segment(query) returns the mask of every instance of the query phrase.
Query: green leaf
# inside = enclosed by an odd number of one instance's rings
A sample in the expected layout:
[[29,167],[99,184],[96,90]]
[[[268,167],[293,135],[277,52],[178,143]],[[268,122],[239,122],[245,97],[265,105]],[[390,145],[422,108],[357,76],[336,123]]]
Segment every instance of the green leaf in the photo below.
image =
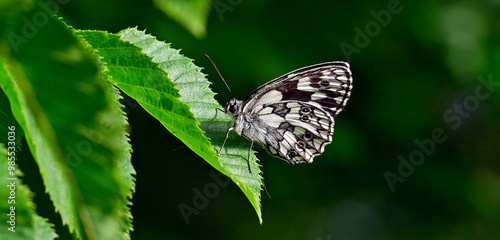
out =
[[172,18],[179,22],[195,36],[199,38],[204,36],[206,32],[206,26],[208,15],[211,5],[211,0],[154,0],[155,5],[164,12]]
[[[123,239],[130,239],[130,231],[133,230],[132,221],[133,217],[130,210],[132,196],[135,191],[135,178],[133,177],[136,173],[131,163],[131,159],[132,147],[129,142],[129,135],[125,130],[128,125],[128,121],[125,114],[122,110],[124,107],[120,102],[121,96],[118,89],[109,81],[107,83],[106,89],[112,100],[112,104],[111,109],[116,117],[116,122],[117,126],[121,126],[120,135],[113,139],[113,141],[117,141],[117,146],[119,146],[116,165],[118,169],[120,183],[125,184],[125,191],[122,192],[122,196],[125,201],[125,205],[122,205],[121,214],[125,217],[125,221],[120,222]],[[115,239],[115,236],[110,236],[110,239]]]
[[[126,29],[117,35],[96,31],[85,31],[79,32],[98,52],[109,71],[108,73],[119,88],[128,95],[137,100],[142,107],[161,122],[167,129],[217,170],[230,177],[242,190],[253,206],[261,222],[260,199],[261,181],[260,170],[253,153],[252,156],[252,173],[248,172],[247,160],[249,145],[249,141],[233,134],[226,144],[219,160],[214,149],[219,150],[227,130],[231,123],[231,119],[223,114],[219,114],[218,118],[214,119],[215,109],[221,107],[213,98],[214,94],[209,87],[209,83],[198,67],[193,64],[191,60],[179,54],[178,50],[173,49],[168,45],[136,29]],[[204,136],[204,132],[211,139],[212,143]]]
[[[130,182],[131,177],[123,177],[132,172],[131,166],[125,167],[120,165],[130,164],[130,156],[123,150],[129,148],[124,128],[124,119],[119,110],[110,87],[105,80],[105,75],[99,73],[97,61],[88,49],[76,38],[68,27],[55,18],[49,17],[43,28],[39,28],[36,37],[30,38],[28,42],[18,45],[18,51],[12,50],[14,54],[1,69],[8,73],[6,77],[0,78],[0,85],[9,99],[13,114],[25,133],[27,143],[39,167],[45,187],[63,221],[79,239],[129,239],[130,223],[130,213],[127,207],[127,198],[133,189]],[[21,20],[12,33],[23,37]],[[29,16],[41,10],[35,9],[25,14]]]
[[[15,163],[17,160],[15,152],[7,149],[0,143],[0,173],[0,183],[3,189],[0,192],[0,213],[0,239],[19,240],[44,240],[55,239],[57,235],[48,220],[41,217],[36,214],[32,200],[33,193],[22,182],[19,178],[23,175]],[[12,132],[16,133],[20,130],[14,129]],[[0,78],[6,76],[2,74]]]

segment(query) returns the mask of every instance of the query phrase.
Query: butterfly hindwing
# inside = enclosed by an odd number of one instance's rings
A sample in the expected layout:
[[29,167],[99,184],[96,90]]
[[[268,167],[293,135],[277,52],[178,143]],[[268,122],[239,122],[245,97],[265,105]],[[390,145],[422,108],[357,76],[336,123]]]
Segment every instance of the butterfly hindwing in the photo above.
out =
[[268,125],[274,125],[274,131],[269,131],[265,136],[265,141],[263,145],[270,154],[287,160],[293,164],[305,162],[312,163],[314,156],[322,154],[324,150],[325,145],[331,143],[334,126],[334,120],[330,113],[323,110],[319,104],[294,101],[282,101],[284,102],[266,104],[259,114],[260,123],[265,123]]

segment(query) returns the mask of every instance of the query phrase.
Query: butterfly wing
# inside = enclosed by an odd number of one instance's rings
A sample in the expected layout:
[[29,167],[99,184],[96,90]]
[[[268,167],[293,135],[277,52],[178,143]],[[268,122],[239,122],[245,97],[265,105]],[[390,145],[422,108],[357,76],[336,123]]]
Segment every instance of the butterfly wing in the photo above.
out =
[[[285,101],[277,103],[266,104],[259,113],[259,123],[271,126],[266,132],[264,141],[266,150],[272,155],[288,160],[292,164],[305,162],[312,163],[314,156],[320,155],[324,151],[324,147],[332,141],[332,135],[334,128],[334,120],[332,115],[321,108],[318,103],[290,101]],[[266,127],[259,126],[264,129]]]
[[352,78],[348,63],[343,62],[328,62],[299,69],[284,75],[258,88],[244,102],[242,111],[247,117],[248,129],[259,129],[263,131],[252,130],[244,132],[249,139],[256,139],[270,154],[287,160],[292,164],[304,162],[311,163],[314,157],[323,153],[325,146],[331,142],[334,129],[334,119],[345,106],[352,90]]
[[337,61],[318,64],[298,69],[275,79],[275,80],[263,85],[257,89],[245,99],[243,111],[248,111],[266,103],[284,101],[288,100],[306,102],[313,101],[318,103],[329,111],[335,117],[344,107],[350,95],[352,87],[352,78],[349,63]]

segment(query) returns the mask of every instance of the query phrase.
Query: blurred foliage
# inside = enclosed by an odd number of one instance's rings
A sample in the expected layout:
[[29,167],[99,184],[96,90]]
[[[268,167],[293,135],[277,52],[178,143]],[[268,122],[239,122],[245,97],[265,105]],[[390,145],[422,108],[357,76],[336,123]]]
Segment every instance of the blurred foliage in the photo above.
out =
[[[207,25],[206,37],[198,39],[165,15],[150,2],[138,1],[83,1],[73,0],[60,7],[59,13],[70,25],[80,29],[97,29],[116,32],[134,25],[179,49],[199,66],[204,66],[218,101],[224,103],[231,96],[203,54],[209,54],[218,66],[236,97],[242,99],[254,89],[272,79],[297,68],[326,61],[350,59],[355,88],[346,108],[338,117],[333,142],[313,164],[293,166],[269,156],[262,149],[259,154],[266,186],[272,198],[262,198],[263,226],[259,224],[252,209],[234,184],[220,184],[223,179],[214,178],[213,169],[166,130],[162,125],[129,99],[124,100],[131,126],[132,162],[137,172],[137,190],[133,201],[134,231],[131,239],[330,239],[500,239],[500,150],[500,89],[500,2],[492,0],[470,1],[331,1],[214,1]],[[35,193],[36,212],[56,224],[57,233],[64,239],[68,238],[59,216],[55,214],[41,184],[37,167],[30,159],[30,154],[23,151],[25,155],[19,163],[25,175],[24,180]],[[187,223],[178,209],[182,203],[198,209]],[[401,181],[393,182],[393,192],[385,177],[387,172],[399,176]],[[434,140],[435,130],[442,130],[446,139],[439,143]],[[349,56],[340,46],[351,45]],[[207,188],[211,195],[203,194]]]
[[197,37],[203,37],[206,33],[206,25],[209,9],[210,11],[210,0],[188,0],[190,1],[182,0],[153,0],[154,4],[168,15],[186,27],[191,33]]
[[[132,175],[134,171],[130,162],[130,147],[125,129],[126,124],[125,119],[120,109],[119,96],[116,89],[106,83],[106,76],[99,73],[97,61],[88,48],[80,42],[69,27],[55,17],[48,15],[56,8],[48,2],[38,2],[32,9],[23,9],[24,12],[13,12],[10,21],[1,22],[2,29],[0,80],[2,96],[7,97],[10,105],[2,105],[2,112],[11,112],[5,116],[14,117],[20,127],[16,128],[16,136],[26,142],[16,156],[16,162],[22,170],[23,159],[22,154],[32,154],[39,174],[38,182],[43,184],[52,201],[49,205],[60,215],[62,221],[77,238],[84,239],[105,239],[110,236],[128,239],[131,228],[131,217],[128,198],[133,190]],[[21,221],[17,221],[17,227],[25,232],[31,230],[37,235],[39,223],[33,220],[33,224],[25,224]],[[16,210],[22,218],[29,204],[18,204]],[[0,142],[7,144],[7,134]],[[3,229],[6,225],[6,221],[0,223]],[[22,240],[23,235],[13,235]],[[2,123],[10,124],[2,118]],[[29,234],[25,239],[32,239]],[[21,195],[22,191],[15,192]]]
[[[11,149],[7,148],[2,144],[0,144],[0,164],[5,167],[0,168],[0,182],[6,189],[0,192],[0,198],[5,200],[0,203],[0,210],[3,214],[0,215],[0,219],[2,223],[2,228],[0,228],[0,239],[6,239],[19,240],[23,239],[50,240],[55,239],[57,235],[51,225],[43,218],[37,215],[35,211],[35,207],[32,201],[33,194],[26,185],[24,185],[20,179],[23,175],[21,171],[15,165],[15,154],[14,147]],[[10,136],[15,137],[16,129],[13,127]]]

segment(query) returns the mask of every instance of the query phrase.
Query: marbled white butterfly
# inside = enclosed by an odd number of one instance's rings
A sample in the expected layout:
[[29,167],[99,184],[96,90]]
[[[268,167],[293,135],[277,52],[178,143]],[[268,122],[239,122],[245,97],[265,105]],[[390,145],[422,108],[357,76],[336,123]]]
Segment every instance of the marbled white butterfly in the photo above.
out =
[[228,101],[224,110],[220,110],[233,116],[233,126],[228,129],[225,139],[219,151],[220,155],[230,131],[234,130],[251,141],[248,158],[250,162],[250,151],[255,141],[264,147],[270,155],[286,160],[292,164],[301,163],[312,163],[314,157],[323,153],[326,145],[332,142],[332,135],[334,131],[334,119],[344,108],[352,90],[352,79],[349,63],[337,61],[318,64],[298,69],[275,79],[263,85],[255,90],[243,101],[233,98]]

